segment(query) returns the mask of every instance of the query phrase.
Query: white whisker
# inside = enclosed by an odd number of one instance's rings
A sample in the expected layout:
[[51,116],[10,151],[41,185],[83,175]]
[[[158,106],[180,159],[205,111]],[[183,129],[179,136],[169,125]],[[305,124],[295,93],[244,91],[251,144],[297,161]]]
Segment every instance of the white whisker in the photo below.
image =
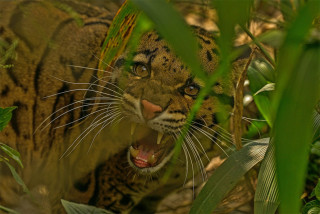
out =
[[196,161],[200,172],[201,172],[202,177],[203,181],[205,181],[207,177],[206,173],[204,169],[205,168],[203,164],[200,156],[192,140],[188,134],[186,136],[186,140],[187,144],[191,150]]
[[[202,133],[203,135],[207,137],[211,140],[224,152],[227,157],[229,156],[219,144],[214,141],[217,140],[221,142],[222,141],[213,135],[200,128],[196,126],[193,126],[192,124],[191,128],[195,130],[195,129]],[[233,149],[228,146],[229,149],[233,150]],[[214,140],[212,139],[213,137],[214,139]]]
[[96,138],[101,132],[104,128],[114,121],[117,117],[118,116],[120,116],[120,114],[117,114],[117,116],[113,117],[114,118],[107,123],[107,121],[105,122],[95,135],[91,141],[89,148],[87,152],[88,153],[90,151],[94,141]]
[[116,109],[120,107],[116,106],[112,107],[114,108],[109,108],[109,106],[106,108],[104,108],[94,111],[93,112],[78,119],[68,123],[54,128],[55,129],[61,128],[72,124],[78,121],[80,121],[85,118],[87,118],[87,117],[102,111],[106,111],[106,112],[110,109]]
[[[74,150],[79,144],[93,129],[102,124],[113,118],[115,116],[119,114],[121,114],[121,112],[117,112],[115,111],[107,114],[98,120],[92,123],[84,130],[82,134],[79,135],[67,149],[62,155],[60,159],[64,157],[65,156],[67,156],[73,152]],[[109,118],[105,121],[101,122],[100,121],[106,118],[111,115],[113,115],[114,116]],[[78,140],[81,136],[83,136],[75,146],[74,145]],[[73,149],[70,151],[71,147]],[[96,119],[98,117],[97,115]]]
[[[186,148],[186,144],[182,143],[184,144],[181,144],[185,146],[185,150],[184,150],[187,154],[190,159],[191,166],[192,172],[192,177],[193,191],[193,198],[195,197],[194,184],[194,168],[192,159],[187,147]],[[181,131],[180,132],[181,134]],[[178,140],[178,137],[177,138]]]
[[[223,135],[223,133],[219,133],[219,132],[213,129],[208,127],[209,126],[203,126],[204,127],[208,129],[214,133],[218,135],[227,142],[231,143],[232,144],[233,144],[233,140],[231,134],[230,135],[230,136]],[[195,122],[193,122],[193,124],[200,125],[202,126],[202,125],[202,124]]]
[[[109,90],[119,95],[120,96],[122,96],[122,94],[120,94],[120,93],[116,91],[111,89],[104,86],[93,83],[77,83],[69,81],[64,80],[54,76],[50,75],[52,77],[62,82],[69,83],[67,84],[80,85],[89,85],[89,89],[88,87],[89,90],[92,86],[96,86],[104,89]],[[112,83],[111,85],[113,85]]]
[[105,105],[109,105],[105,103],[92,103],[94,104],[88,103],[90,104],[86,104],[79,106],[75,107],[63,113],[56,117],[52,120],[45,126],[39,131],[42,131],[55,121],[68,113],[80,108],[88,106],[103,105],[101,106]]
[[96,81],[100,81],[107,84],[111,85],[115,87],[121,91],[123,92],[123,89],[122,89],[118,86],[110,82],[103,80],[105,77],[99,78],[95,77],[94,75],[94,78],[96,78]]
[[[93,97],[91,98],[90,98],[82,100],[76,101],[60,108],[51,114],[43,120],[40,124],[35,130],[33,134],[35,134],[43,124],[55,114],[64,109],[69,107],[70,106],[75,105],[73,104],[81,103],[85,101],[91,100],[95,100],[97,98],[102,99],[99,97]],[[113,101],[114,101],[114,98],[110,98],[106,100],[112,99],[110,100]]]
[[210,163],[210,160],[205,151],[201,143],[195,135],[189,130],[188,129],[188,133],[190,133],[196,140],[199,144],[201,148],[202,152],[201,152],[204,156],[205,154],[205,156]]
[[70,65],[72,64],[68,65],[66,65],[70,67],[81,68],[89,70],[102,71],[108,73],[113,73],[110,71],[100,69],[87,67],[75,65]]
[[65,91],[50,95],[44,97],[44,99],[45,99],[59,95],[71,92],[80,91],[84,91],[89,92],[87,91],[98,93],[96,94],[106,95],[104,96],[109,96],[113,97],[118,98],[120,99],[121,97],[111,94],[109,94],[95,90],[87,89],[71,89],[73,90],[69,90]]
[[94,54],[92,55],[101,62],[106,65],[110,68],[114,70],[115,68],[111,66],[102,60]]

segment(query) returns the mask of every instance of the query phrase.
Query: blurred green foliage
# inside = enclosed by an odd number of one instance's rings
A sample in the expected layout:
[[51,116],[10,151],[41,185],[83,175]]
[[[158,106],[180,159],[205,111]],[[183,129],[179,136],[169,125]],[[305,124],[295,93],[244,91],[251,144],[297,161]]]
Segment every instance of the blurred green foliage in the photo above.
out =
[[[20,153],[7,145],[1,142],[0,143],[0,162],[1,162],[7,165],[10,170],[12,175],[17,183],[22,187],[24,192],[29,193],[29,191],[27,187],[19,175],[16,171],[15,167],[10,162],[11,159],[15,161],[22,169],[23,165],[21,160]],[[12,111],[18,107],[13,106],[15,107],[0,108],[0,131],[2,131],[7,125],[10,121],[12,117]],[[0,205],[0,210],[6,211],[6,212],[14,214],[18,213],[15,211]]]

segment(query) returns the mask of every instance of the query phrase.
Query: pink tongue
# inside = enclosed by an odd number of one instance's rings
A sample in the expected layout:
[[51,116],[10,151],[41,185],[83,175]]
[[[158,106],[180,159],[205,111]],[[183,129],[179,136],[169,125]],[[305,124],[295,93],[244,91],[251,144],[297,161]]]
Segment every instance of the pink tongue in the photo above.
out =
[[149,167],[150,165],[147,161],[151,155],[152,156],[154,153],[155,152],[151,149],[152,150],[145,150],[143,149],[147,149],[149,148],[144,148],[141,144],[138,149],[139,149],[139,151],[138,155],[134,158],[134,162],[136,166],[142,168]]

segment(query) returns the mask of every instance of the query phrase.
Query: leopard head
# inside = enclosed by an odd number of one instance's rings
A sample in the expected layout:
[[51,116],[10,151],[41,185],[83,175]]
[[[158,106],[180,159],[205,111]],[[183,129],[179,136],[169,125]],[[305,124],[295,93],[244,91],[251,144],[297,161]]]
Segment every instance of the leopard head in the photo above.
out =
[[[131,53],[126,52],[116,61],[113,73],[113,80],[117,86],[121,88],[121,112],[131,124],[131,130],[127,130],[131,135],[132,139],[129,147],[127,156],[130,166],[140,173],[144,174],[153,173],[159,170],[171,159],[175,142],[186,122],[187,117],[201,88],[205,85],[201,80],[191,74],[190,70],[182,60],[176,56],[169,44],[154,31],[143,35],[135,52]],[[231,112],[232,108],[234,84],[234,76],[221,78],[212,89],[212,93],[204,99],[203,104],[196,116],[182,148],[187,153],[193,155],[195,159],[212,147],[211,141],[214,137],[210,131],[214,128],[217,123],[216,113],[222,108]],[[213,35],[197,27],[194,31],[199,43],[199,58],[202,64],[203,69],[208,73],[214,72],[217,67],[219,62],[218,51]],[[206,145],[195,136],[200,133],[210,139]],[[130,54],[133,56],[129,63]]]

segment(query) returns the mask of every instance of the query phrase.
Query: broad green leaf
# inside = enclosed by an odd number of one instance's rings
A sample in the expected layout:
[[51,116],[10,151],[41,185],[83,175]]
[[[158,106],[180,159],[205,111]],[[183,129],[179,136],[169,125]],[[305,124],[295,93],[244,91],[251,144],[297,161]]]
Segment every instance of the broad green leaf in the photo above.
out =
[[112,212],[99,208],[96,207],[83,204],[79,204],[77,203],[71,202],[61,199],[61,202],[67,213],[68,214],[113,214]]
[[277,181],[276,173],[275,156],[275,149],[273,141],[271,140],[270,144],[261,165],[259,172],[258,180],[256,190],[254,201],[254,213],[261,214],[271,214],[275,213],[280,203],[279,200],[279,195]]
[[7,155],[13,159],[23,168],[23,165],[21,161],[20,153],[17,151],[13,149],[7,145],[0,142],[0,149],[4,151]]
[[257,39],[259,41],[262,43],[263,43],[275,48],[279,48],[283,43],[285,36],[285,32],[282,30],[276,29],[274,30],[270,30],[258,36]]
[[278,89],[276,90],[278,91],[274,100],[274,105],[276,109],[281,99],[282,93],[289,83],[292,73],[298,62],[303,49],[302,45],[305,41],[305,39],[312,25],[313,21],[319,12],[319,7],[318,1],[308,1],[305,6],[301,8],[296,18],[287,31],[286,37],[283,45],[280,49],[279,54],[279,62],[277,67],[278,75],[278,82],[281,82],[281,84],[277,84]]
[[248,143],[243,148],[229,156],[227,160],[223,162],[223,164],[217,168],[213,174],[203,188],[195,200],[189,214],[205,214],[212,213],[219,203],[231,189],[235,186],[242,176],[263,159],[269,143],[269,138],[258,140],[256,142]]
[[271,66],[272,65],[263,59],[259,59],[254,61],[254,64],[252,64],[252,68],[253,66],[264,78],[267,82],[272,82],[272,83],[276,81],[276,74],[274,68]]
[[156,30],[168,41],[173,48],[177,54],[186,64],[190,66],[192,72],[196,73],[197,76],[205,80],[207,75],[202,71],[198,56],[198,47],[197,42],[189,27],[187,25],[180,14],[174,10],[173,6],[165,0],[147,1],[135,0],[131,0],[134,4],[146,14],[155,25]]
[[[248,19],[250,15],[250,8],[253,1],[249,0],[241,0],[243,1],[233,0],[224,1],[220,0],[211,0],[212,4],[217,10],[219,20],[218,25],[221,35],[219,39],[219,46],[221,50],[221,56],[224,58],[229,51],[226,49],[230,49],[233,43],[235,33],[234,28],[236,24],[243,25]],[[227,50],[226,52],[223,50]]]
[[12,111],[18,107],[12,106],[14,107],[0,108],[0,131],[2,131],[7,124],[8,124],[12,117]]
[[[281,49],[278,69],[279,79],[275,96],[274,105],[276,109],[274,128],[274,139],[276,150],[276,157],[279,192],[280,202],[280,213],[298,213],[300,208],[300,196],[303,190],[306,169],[310,144],[312,141],[312,116],[313,110],[319,98],[320,87],[320,63],[319,59],[320,53],[320,48],[319,43],[314,43],[307,46],[303,46],[303,40],[308,30],[305,26],[311,26],[312,18],[312,14],[314,15],[313,7],[320,7],[313,4],[313,1],[308,1],[307,6],[301,10],[296,20],[290,29],[283,48]],[[298,50],[293,50],[294,46]],[[289,53],[286,51],[293,52],[295,53]],[[304,52],[300,52],[304,49]]]
[[284,18],[287,21],[291,21],[294,17],[295,11],[296,13],[297,5],[297,0],[281,0],[280,3],[280,8]]
[[262,92],[269,91],[274,91],[275,89],[275,83],[269,83],[267,84],[257,91],[254,95],[255,96],[260,93]]
[[[254,63],[252,64],[256,66],[250,66],[247,73],[248,74],[248,78],[250,82],[250,86],[249,84],[250,89],[253,93],[257,93],[260,89],[268,83],[264,77],[261,73],[259,67],[259,65],[264,65],[261,63]],[[271,105],[270,101],[269,94],[265,92],[266,93],[260,93],[254,96],[253,97],[256,104],[260,112],[270,127],[272,127],[271,112]]]
[[21,185],[23,189],[24,192],[29,193],[29,191],[27,187],[21,178],[18,174],[15,169],[9,162],[5,161],[4,162],[9,168],[13,176],[17,183]]

